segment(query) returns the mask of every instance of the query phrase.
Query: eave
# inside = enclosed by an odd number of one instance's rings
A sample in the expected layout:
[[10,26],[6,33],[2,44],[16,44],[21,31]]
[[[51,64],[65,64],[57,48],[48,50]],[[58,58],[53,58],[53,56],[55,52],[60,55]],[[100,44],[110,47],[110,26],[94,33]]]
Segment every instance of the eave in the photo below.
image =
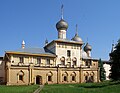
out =
[[57,56],[53,54],[37,54],[24,52],[16,52],[12,51],[8,51],[4,53],[9,54],[11,54],[22,55],[35,56],[50,57],[55,58]]

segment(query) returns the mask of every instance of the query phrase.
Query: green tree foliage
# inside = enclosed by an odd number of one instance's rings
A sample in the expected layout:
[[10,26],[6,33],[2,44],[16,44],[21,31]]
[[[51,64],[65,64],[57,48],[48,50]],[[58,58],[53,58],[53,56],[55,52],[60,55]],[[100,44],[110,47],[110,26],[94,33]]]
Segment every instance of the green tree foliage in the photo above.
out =
[[116,80],[120,80],[120,40],[119,38],[117,45],[115,47],[114,52],[113,50],[110,54],[111,62],[111,69],[110,72],[111,70],[110,78],[116,81]]
[[104,67],[103,66],[103,62],[101,60],[100,58],[98,62],[99,64],[98,63],[100,70],[100,81],[102,81],[106,79],[106,77],[105,72],[106,74]]

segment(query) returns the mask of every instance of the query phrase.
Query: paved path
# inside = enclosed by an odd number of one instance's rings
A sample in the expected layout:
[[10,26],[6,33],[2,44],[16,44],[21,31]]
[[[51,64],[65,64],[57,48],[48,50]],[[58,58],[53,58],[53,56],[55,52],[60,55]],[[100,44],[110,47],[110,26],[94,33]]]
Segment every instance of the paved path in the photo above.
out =
[[32,93],[41,93],[39,92],[43,89],[44,85],[39,85],[41,86]]

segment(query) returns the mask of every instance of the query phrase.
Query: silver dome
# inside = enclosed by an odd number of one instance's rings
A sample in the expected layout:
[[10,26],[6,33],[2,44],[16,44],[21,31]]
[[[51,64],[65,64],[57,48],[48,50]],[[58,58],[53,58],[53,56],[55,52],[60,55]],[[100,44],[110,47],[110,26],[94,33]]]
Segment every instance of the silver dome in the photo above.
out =
[[67,30],[68,26],[68,23],[62,19],[58,22],[57,22],[56,26],[57,30]]
[[89,51],[87,50],[91,51],[92,49],[91,45],[90,45],[87,43],[84,48],[84,51]]
[[77,35],[79,34],[75,34],[75,35],[72,39],[73,41],[82,42],[82,39]]

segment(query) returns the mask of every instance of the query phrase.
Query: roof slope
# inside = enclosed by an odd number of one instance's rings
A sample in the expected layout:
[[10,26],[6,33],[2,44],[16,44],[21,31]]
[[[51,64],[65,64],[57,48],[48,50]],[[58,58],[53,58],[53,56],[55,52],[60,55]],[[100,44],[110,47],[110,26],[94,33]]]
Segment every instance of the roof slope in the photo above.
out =
[[5,51],[8,52],[17,52],[15,53],[19,52],[17,53],[23,53],[36,54],[41,54],[52,55],[53,56],[54,55],[55,57],[55,54],[48,50],[44,48],[26,48],[22,49],[22,48],[17,50],[11,51]]

